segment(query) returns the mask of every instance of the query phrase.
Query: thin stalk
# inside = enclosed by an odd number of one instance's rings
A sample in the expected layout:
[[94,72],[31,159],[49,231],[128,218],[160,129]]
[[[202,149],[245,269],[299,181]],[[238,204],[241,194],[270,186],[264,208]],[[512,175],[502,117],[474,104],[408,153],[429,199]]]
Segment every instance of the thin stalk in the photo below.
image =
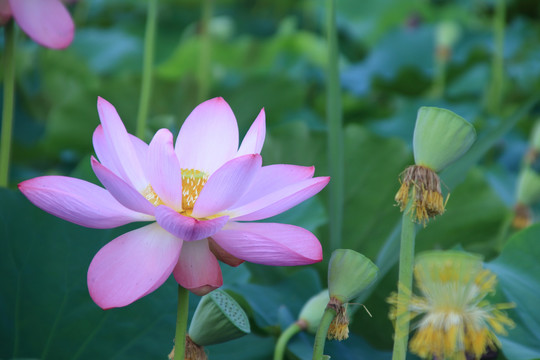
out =
[[327,39],[328,43],[327,96],[326,103],[327,107],[329,170],[332,180],[330,184],[330,251],[340,248],[341,241],[343,213],[344,191],[344,159],[342,117],[341,98],[340,81],[339,77],[337,35],[335,8],[336,6],[336,0],[327,0]]
[[433,85],[431,91],[431,95],[435,98],[439,98],[443,96],[445,91],[446,83],[446,66],[447,60],[442,56],[444,55],[436,54],[435,59],[435,72]]
[[289,326],[286,330],[282,332],[276,344],[274,354],[274,360],[282,360],[284,356],[285,350],[290,339],[303,329],[297,321]]
[[312,360],[323,360],[325,342],[326,340],[329,327],[332,321],[336,317],[336,312],[335,308],[331,307],[327,307],[324,312],[320,323],[315,336],[315,340]]
[[492,61],[492,70],[491,68],[492,77],[488,94],[488,110],[494,114],[499,113],[504,89],[504,48],[505,26],[506,11],[505,0],[497,0],[495,6],[495,12],[493,20],[494,44],[494,51]]
[[200,55],[198,71],[198,79],[199,83],[198,90],[198,98],[199,102],[207,100],[210,89],[211,77],[211,37],[209,29],[213,11],[213,4],[214,0],[202,0],[202,7],[201,29],[200,36]]
[[512,224],[515,214],[514,212],[509,209],[500,225],[498,233],[495,242],[495,246],[496,250],[501,251],[505,244],[509,234],[511,231]]
[[15,70],[15,36],[14,21],[10,20],[5,26],[4,31],[5,40],[4,57],[4,77],[3,100],[2,125],[1,130],[0,155],[0,187],[8,187],[10,156],[12,138],[13,118],[14,96]]
[[147,18],[145,32],[142,78],[139,106],[137,120],[136,135],[140,138],[144,138],[148,113],[151,92],[152,82],[152,76],[155,44],[158,0],[148,0]]
[[189,297],[189,291],[181,286],[179,284],[178,289],[178,298],[177,317],[176,324],[175,343],[174,360],[184,360],[185,353],[186,333],[187,323],[188,319]]
[[412,291],[414,258],[415,238],[416,233],[415,224],[410,212],[413,201],[411,199],[403,212],[402,219],[401,242],[400,248],[399,267],[398,295],[393,353],[392,360],[406,360],[407,348],[409,334],[409,328],[410,314],[409,307]]

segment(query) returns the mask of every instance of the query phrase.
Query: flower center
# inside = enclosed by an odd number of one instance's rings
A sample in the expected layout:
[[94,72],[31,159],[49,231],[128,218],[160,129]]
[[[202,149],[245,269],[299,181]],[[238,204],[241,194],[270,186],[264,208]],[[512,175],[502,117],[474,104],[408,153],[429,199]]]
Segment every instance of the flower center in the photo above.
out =
[[143,190],[142,194],[145,198],[155,206],[162,205],[163,203],[159,197],[155,192],[150,184]]
[[202,189],[206,183],[209,176],[205,173],[201,171],[192,169],[181,169],[182,179],[182,208],[184,211],[188,210],[192,210],[195,203]]
[[[187,213],[187,216],[191,214],[194,205],[201,191],[208,179],[209,175],[201,171],[192,169],[181,169],[182,183],[182,213]],[[142,195],[155,206],[161,205],[165,204],[163,202],[156,193],[150,184],[143,190]]]

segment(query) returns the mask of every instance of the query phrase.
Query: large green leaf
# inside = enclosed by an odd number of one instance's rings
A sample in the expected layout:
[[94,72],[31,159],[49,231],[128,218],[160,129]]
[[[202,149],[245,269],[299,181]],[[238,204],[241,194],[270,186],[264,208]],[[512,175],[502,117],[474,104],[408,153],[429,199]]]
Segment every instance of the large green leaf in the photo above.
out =
[[96,359],[100,358],[121,359],[163,357],[171,350],[176,306],[175,281],[168,282],[154,293],[125,308],[104,311],[92,302],[87,291],[86,280],[87,268],[93,256],[102,245],[127,229],[125,228],[112,231],[87,229],[71,224],[45,213],[32,205],[19,193],[0,188],[0,274],[0,316],[3,320],[0,324],[0,358],[21,357],[37,357],[41,359]]
[[504,247],[499,257],[487,264],[488,268],[497,274],[500,288],[508,300],[516,305],[515,309],[507,311],[516,322],[516,328],[510,331],[507,337],[501,337],[503,351],[508,358],[514,360],[526,360],[540,357],[540,313],[538,309],[538,300],[540,296],[540,247],[540,223],[513,235]]

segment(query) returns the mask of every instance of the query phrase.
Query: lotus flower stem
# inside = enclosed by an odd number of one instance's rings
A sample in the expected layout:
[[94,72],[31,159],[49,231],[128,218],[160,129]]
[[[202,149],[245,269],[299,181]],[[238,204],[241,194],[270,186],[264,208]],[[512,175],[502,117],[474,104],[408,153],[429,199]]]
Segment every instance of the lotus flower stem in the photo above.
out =
[[406,358],[409,333],[409,324],[410,316],[409,305],[412,291],[414,259],[415,237],[415,224],[411,212],[412,201],[409,201],[406,208],[403,212],[402,219],[402,226],[399,265],[398,296],[400,305],[397,310],[396,315],[394,344],[392,360],[405,360]]
[[492,113],[498,113],[499,111],[504,89],[504,47],[505,27],[506,9],[505,0],[497,0],[495,3],[495,11],[493,21],[494,42],[494,46],[491,70],[492,74],[491,83],[487,98],[488,110]]
[[274,354],[274,360],[282,360],[284,356],[285,350],[289,341],[293,336],[302,331],[302,327],[299,322],[295,322],[289,326],[286,330],[281,333],[276,344]]
[[8,183],[11,142],[12,138],[13,118],[14,92],[15,66],[14,56],[15,54],[15,36],[14,21],[10,20],[5,26],[4,31],[5,40],[4,55],[4,84],[2,126],[0,146],[0,187],[7,187]]
[[342,228],[344,193],[343,194],[344,184],[344,161],[342,115],[338,57],[337,35],[335,10],[336,4],[336,0],[327,0],[327,37],[328,45],[327,92],[327,107],[329,170],[332,181],[330,185],[330,248],[333,250],[340,248]]
[[184,360],[185,353],[186,333],[188,319],[189,297],[189,291],[181,286],[179,284],[178,289],[178,300],[177,315],[176,326],[175,339],[174,360]]
[[323,360],[323,355],[325,343],[329,327],[331,323],[337,314],[335,308],[330,306],[326,308],[321,320],[315,336],[315,340],[313,354],[312,360]]
[[211,80],[211,51],[212,47],[210,29],[210,24],[212,16],[214,0],[203,0],[202,3],[201,31],[200,36],[201,43],[198,73],[198,100],[201,102],[207,100],[210,88]]
[[136,136],[140,138],[144,139],[150,99],[152,83],[152,76],[155,44],[157,17],[158,0],[149,0],[146,26],[145,30],[144,51],[142,77],[141,89],[137,121]]

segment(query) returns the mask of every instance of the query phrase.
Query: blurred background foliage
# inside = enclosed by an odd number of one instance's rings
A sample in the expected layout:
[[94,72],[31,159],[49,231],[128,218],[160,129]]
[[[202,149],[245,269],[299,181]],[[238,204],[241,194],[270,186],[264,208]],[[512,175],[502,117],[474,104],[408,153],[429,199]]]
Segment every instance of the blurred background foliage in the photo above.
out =
[[[484,255],[489,267],[501,277],[498,295],[519,305],[509,313],[518,325],[503,341],[502,359],[540,359],[540,323],[534,303],[540,296],[540,226],[518,232],[510,227],[515,201],[516,181],[539,108],[535,106],[540,89],[540,4],[535,0],[376,0],[354,1],[338,0],[337,9],[344,129],[345,167],[345,202],[341,247],[357,250],[375,261],[381,270],[378,281],[361,299],[373,316],[359,310],[354,316],[349,341],[327,343],[327,352],[337,359],[390,359],[392,328],[385,299],[396,287],[400,215],[392,200],[399,186],[398,175],[413,161],[411,147],[416,112],[423,104],[448,108],[475,124],[479,139],[468,155],[442,174],[446,192],[451,191],[446,213],[418,233],[417,250],[459,248]],[[65,359],[164,359],[172,347],[176,306],[175,281],[171,279],[154,293],[125,308],[101,311],[89,298],[86,286],[86,269],[99,248],[126,229],[102,230],[85,229],[55,218],[34,207],[14,189],[18,182],[38,175],[59,174],[74,176],[97,182],[90,169],[89,158],[93,153],[91,136],[99,121],[96,108],[97,95],[114,104],[129,131],[134,133],[139,99],[147,2],[142,0],[81,0],[68,6],[77,26],[74,44],[61,52],[40,47],[18,32],[14,145],[12,153],[11,190],[0,189],[0,358]],[[327,50],[324,31],[325,3],[320,1],[256,0],[160,0],[151,99],[145,141],[162,126],[176,133],[189,112],[203,99],[223,95],[237,116],[242,136],[263,106],[267,115],[267,136],[263,152],[264,164],[285,163],[316,166],[316,175],[328,175],[325,109]],[[276,336],[296,318],[303,303],[326,286],[326,268],[329,257],[327,190],[271,221],[291,223],[312,230],[324,244],[325,260],[315,266],[288,269],[245,264],[233,269],[223,265],[224,287],[247,309],[254,333],[231,343],[207,347],[210,359],[271,359]],[[292,340],[287,353],[288,359],[311,359],[312,337],[303,333]],[[495,25],[500,4],[505,5],[503,52],[498,54]],[[441,54],[440,26],[451,23],[456,38]],[[212,6],[208,32],[201,25],[202,7]],[[191,296],[192,312],[199,298]]]

